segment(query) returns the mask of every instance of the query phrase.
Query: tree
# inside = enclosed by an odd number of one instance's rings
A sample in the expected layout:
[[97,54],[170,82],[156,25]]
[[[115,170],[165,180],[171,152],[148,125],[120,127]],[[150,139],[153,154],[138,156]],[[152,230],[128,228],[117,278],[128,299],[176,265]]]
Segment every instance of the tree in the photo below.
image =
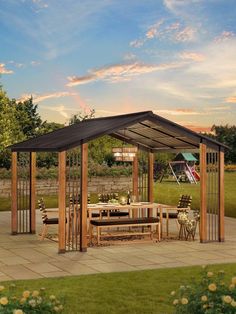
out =
[[69,125],[71,125],[88,119],[92,119],[95,118],[95,109],[90,109],[89,113],[88,111],[87,113],[85,110],[73,115],[72,116],[69,120]]
[[40,129],[42,125],[42,121],[40,116],[38,112],[37,113],[38,106],[33,104],[33,99],[32,97],[24,101],[16,103],[14,99],[13,101],[16,109],[16,117],[23,133],[26,137],[27,138],[31,138],[39,134],[39,129]]
[[227,163],[231,163],[235,164],[236,162],[236,126],[231,126],[227,125],[223,126],[219,126],[213,125],[211,130],[215,132],[214,138],[218,141],[230,147],[229,149],[225,151],[225,162]]
[[[44,167],[49,168],[52,166],[57,166],[58,162],[58,157],[57,153],[53,152],[41,152],[37,153],[37,166],[40,167]],[[56,130],[61,128],[65,126],[64,125],[59,123],[51,122],[44,121],[38,131],[38,135],[42,135]]]
[[10,152],[6,148],[6,147],[19,141],[25,139],[25,137],[21,129],[19,122],[16,117],[16,109],[14,105],[3,90],[0,85],[0,131],[1,129],[0,136],[0,167],[10,168]]

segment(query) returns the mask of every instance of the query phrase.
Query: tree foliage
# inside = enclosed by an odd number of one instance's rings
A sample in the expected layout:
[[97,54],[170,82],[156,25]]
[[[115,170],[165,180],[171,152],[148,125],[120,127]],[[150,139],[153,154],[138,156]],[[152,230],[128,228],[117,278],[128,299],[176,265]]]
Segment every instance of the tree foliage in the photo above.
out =
[[71,125],[88,119],[92,119],[95,118],[95,111],[94,109],[90,109],[88,112],[84,110],[85,111],[80,111],[79,113],[72,115],[70,119],[69,120],[69,125]]
[[[38,106],[33,103],[33,97],[21,102],[16,102],[15,98],[10,100],[0,84],[0,167],[10,168],[10,151],[6,148],[10,145],[23,140],[54,131],[60,128],[64,127],[64,125],[53,122],[42,121],[42,120],[38,111]],[[106,135],[105,135],[89,142],[89,159],[90,165],[101,165],[105,163],[109,166],[116,164],[112,151],[112,147],[120,147],[126,145],[121,141]],[[207,135],[229,146],[231,148],[226,151],[225,157],[226,163],[236,163],[236,126],[219,126],[213,125],[212,130],[216,135],[209,134]],[[42,152],[37,154],[37,163],[39,167],[44,167],[48,168],[52,166],[56,166],[58,161],[57,154],[53,153]],[[91,119],[95,118],[95,110],[93,109],[88,112],[86,111],[82,111],[72,116],[69,121],[70,125],[87,119]],[[172,154],[162,153],[164,154],[155,154],[155,169],[157,169],[157,173],[160,173],[162,168],[167,164],[169,160],[173,158]]]
[[236,162],[236,126],[231,126],[227,125],[223,126],[219,126],[213,125],[212,127],[212,131],[215,133],[214,138],[218,141],[230,147],[229,148],[229,149],[225,151],[225,162],[235,164]]
[[33,99],[32,97],[24,101],[16,103],[13,99],[13,103],[16,109],[16,115],[15,113],[16,119],[17,119],[22,132],[26,138],[30,138],[34,137],[39,134],[39,129],[40,129],[42,125],[42,121],[40,116],[38,112],[37,111],[38,106],[33,104]]

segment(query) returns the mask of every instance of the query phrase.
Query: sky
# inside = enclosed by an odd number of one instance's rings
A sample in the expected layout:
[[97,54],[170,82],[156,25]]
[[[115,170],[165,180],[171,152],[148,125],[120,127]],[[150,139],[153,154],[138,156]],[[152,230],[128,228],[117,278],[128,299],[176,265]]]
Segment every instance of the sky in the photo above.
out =
[[86,113],[95,108],[96,117],[150,110],[168,119],[197,131],[208,131],[212,125],[236,125],[236,0],[76,0],[0,0],[0,82],[10,98],[22,100],[32,96],[43,120],[59,122],[66,124],[71,116],[82,111]]

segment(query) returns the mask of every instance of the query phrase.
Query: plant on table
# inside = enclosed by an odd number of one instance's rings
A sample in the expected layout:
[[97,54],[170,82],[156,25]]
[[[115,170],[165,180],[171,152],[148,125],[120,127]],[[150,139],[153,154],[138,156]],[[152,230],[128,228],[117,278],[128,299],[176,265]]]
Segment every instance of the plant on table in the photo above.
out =
[[215,314],[219,313],[236,314],[236,277],[231,277],[231,282],[227,283],[225,281],[225,276],[224,271],[220,271],[215,274],[204,267],[202,277],[200,281],[197,281],[193,279],[191,285],[181,286],[177,292],[173,291],[171,292],[172,302],[175,309],[174,313],[179,314],[187,314],[191,313],[198,314]]
[[0,314],[29,314],[27,313],[34,314],[42,314],[42,313],[46,314],[57,313],[62,312],[63,307],[60,301],[53,295],[47,296],[45,293],[45,288],[41,288],[40,290],[36,290],[32,291],[27,290],[23,291],[21,295],[17,295],[16,288],[15,284],[10,284],[8,288],[0,284]]

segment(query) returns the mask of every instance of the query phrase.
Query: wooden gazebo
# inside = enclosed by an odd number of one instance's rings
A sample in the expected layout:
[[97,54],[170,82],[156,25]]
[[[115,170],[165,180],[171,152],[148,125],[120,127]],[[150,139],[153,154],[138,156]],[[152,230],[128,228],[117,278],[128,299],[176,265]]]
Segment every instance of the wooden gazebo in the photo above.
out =
[[[153,202],[153,153],[164,152],[200,152],[200,242],[217,241],[224,241],[224,150],[226,146],[216,141],[154,114],[151,110],[129,114],[86,120],[29,140],[24,141],[10,146],[12,153],[12,234],[27,233],[35,233],[36,219],[35,211],[36,189],[35,175],[36,171],[36,152],[58,152],[58,165],[59,187],[58,197],[59,215],[59,252],[62,253],[71,249],[83,251],[87,251],[87,203],[88,181],[87,177],[88,159],[88,141],[104,135],[109,135],[135,146],[140,150],[146,151],[148,156],[147,187],[147,200]],[[80,199],[80,215],[74,215],[74,225],[79,226],[79,242],[67,249],[66,228],[66,219],[68,203],[68,186],[70,190],[70,180],[74,182],[72,189],[79,189]],[[138,162],[136,157],[133,163],[133,193],[138,195],[140,186],[138,175]],[[67,173],[68,165],[77,169],[73,173],[80,171],[80,175],[72,175]],[[23,166],[27,171],[28,175],[20,176],[20,170]],[[24,154],[26,158],[19,158],[19,154]],[[80,158],[76,157],[79,152]]]

